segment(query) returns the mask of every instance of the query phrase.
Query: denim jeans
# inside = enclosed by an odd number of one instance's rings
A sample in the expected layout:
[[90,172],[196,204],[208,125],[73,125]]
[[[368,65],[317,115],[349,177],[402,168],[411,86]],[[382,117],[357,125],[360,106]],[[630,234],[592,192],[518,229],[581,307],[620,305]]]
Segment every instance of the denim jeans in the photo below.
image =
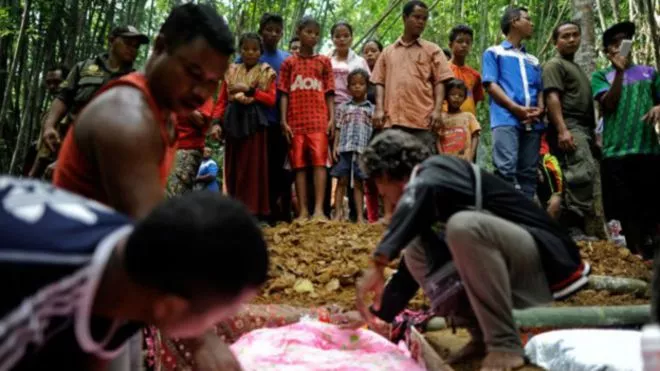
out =
[[522,128],[515,126],[501,126],[493,129],[492,137],[493,139],[493,161],[497,175],[509,182],[529,198],[534,198],[536,192],[537,180],[537,166],[539,159],[539,155],[541,132],[537,131],[526,131]]

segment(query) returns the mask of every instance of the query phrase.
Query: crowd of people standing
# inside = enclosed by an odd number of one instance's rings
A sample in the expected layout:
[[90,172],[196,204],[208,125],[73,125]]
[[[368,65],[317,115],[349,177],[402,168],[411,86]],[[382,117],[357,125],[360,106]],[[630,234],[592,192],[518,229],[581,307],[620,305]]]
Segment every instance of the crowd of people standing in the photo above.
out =
[[[635,35],[634,23],[624,22],[609,27],[602,36],[603,51],[612,65],[588,77],[573,60],[580,44],[580,25],[561,21],[551,34],[558,54],[544,65],[523,46],[535,31],[527,8],[507,7],[500,22],[505,41],[484,51],[480,72],[465,64],[476,32],[467,25],[457,25],[449,31],[449,56],[435,43],[421,38],[430,15],[426,3],[414,0],[403,5],[403,34],[389,46],[370,39],[354,52],[352,25],[339,21],[329,30],[334,48],[326,55],[317,54],[321,25],[311,16],[300,18],[288,52],[279,49],[285,21],[279,14],[264,13],[257,31],[240,35],[237,50],[226,22],[209,6],[189,3],[175,8],[161,27],[143,72],[132,71],[138,48],[150,40],[132,26],[117,27],[110,33],[108,53],[79,62],[67,75],[65,66],[54,68],[46,75],[50,92],[56,96],[46,116],[34,165],[24,169],[35,178],[54,168],[53,188],[37,182],[0,177],[0,184],[2,235],[13,249],[0,251],[0,262],[10,281],[31,283],[17,286],[3,305],[0,345],[14,353],[0,353],[0,369],[42,369],[46,364],[70,365],[69,369],[89,369],[117,355],[117,347],[138,332],[143,322],[157,326],[165,336],[190,337],[191,356],[200,364],[226,364],[236,368],[238,363],[206,328],[230,315],[237,304],[250,299],[267,278],[268,252],[254,217],[264,223],[310,218],[345,218],[343,199],[349,195],[350,219],[391,222],[358,289],[358,305],[367,292],[384,293],[383,269],[405,249],[399,270],[386,289],[382,308],[360,306],[364,317],[390,318],[383,307],[397,314],[409,293],[425,286],[439,263],[451,263],[462,282],[469,309],[461,312],[473,336],[472,350],[485,354],[484,369],[512,369],[524,363],[511,311],[570,295],[585,285],[590,269],[563,226],[584,231],[588,218],[599,219],[595,206],[601,191],[607,219],[620,219],[629,250],[649,260],[658,245],[658,178],[645,175],[660,163],[660,142],[653,128],[660,120],[660,76],[655,68],[633,64],[631,51],[622,48]],[[474,167],[481,130],[476,108],[488,92],[494,175]],[[219,167],[206,145],[207,135],[225,144],[224,165]],[[220,167],[227,198],[207,192],[191,192],[198,187],[217,192]],[[603,120],[602,147],[594,146],[596,116]],[[28,223],[40,223],[45,237],[28,234]],[[228,258],[232,266],[218,276],[216,262]],[[446,224],[444,235],[429,236],[437,221]],[[59,314],[34,308],[62,305]],[[60,264],[47,276],[40,271],[48,264]],[[118,301],[118,287],[132,301]],[[141,348],[141,339],[134,337],[132,350]]]
[[[295,36],[288,41],[288,51],[280,49],[285,21],[279,14],[264,13],[257,31],[240,35],[237,55],[215,93],[190,114],[176,117],[175,168],[168,177],[167,195],[171,197],[199,189],[220,189],[219,178],[226,193],[244,202],[261,222],[271,224],[306,217],[346,219],[362,222],[390,221],[394,206],[379,197],[377,187],[360,169],[358,158],[371,139],[384,130],[402,130],[425,142],[433,153],[451,154],[475,162],[482,128],[477,119],[477,107],[489,94],[489,128],[492,134],[492,157],[495,173],[536,201],[576,235],[605,236],[604,220],[620,220],[630,249],[649,258],[654,232],[655,211],[645,205],[654,205],[656,183],[638,174],[658,161],[660,151],[652,123],[658,119],[658,72],[652,67],[632,64],[633,54],[618,55],[621,42],[634,39],[634,23],[622,22],[606,30],[602,37],[603,51],[612,65],[588,77],[573,60],[580,45],[581,27],[572,21],[561,22],[551,33],[557,54],[543,65],[525,49],[524,42],[534,34],[534,25],[526,8],[508,7],[502,17],[501,28],[506,40],[484,51],[480,72],[466,64],[475,35],[474,29],[462,24],[451,28],[446,49],[422,38],[428,17],[428,7],[421,1],[409,1],[403,8],[404,33],[392,44],[385,47],[376,39],[368,39],[353,51],[353,26],[341,20],[329,29],[333,47],[325,56],[317,53],[321,30],[319,22],[307,15],[298,21]],[[131,72],[138,48],[149,40],[132,26],[119,26],[110,33],[108,52],[77,63],[69,74],[66,67],[56,66],[45,76],[54,100],[44,117],[42,135],[24,172],[32,177],[51,176],[61,139],[82,108],[105,83]],[[217,164],[205,145],[208,136],[224,144],[224,164]],[[602,140],[596,141],[596,118],[602,121]]]

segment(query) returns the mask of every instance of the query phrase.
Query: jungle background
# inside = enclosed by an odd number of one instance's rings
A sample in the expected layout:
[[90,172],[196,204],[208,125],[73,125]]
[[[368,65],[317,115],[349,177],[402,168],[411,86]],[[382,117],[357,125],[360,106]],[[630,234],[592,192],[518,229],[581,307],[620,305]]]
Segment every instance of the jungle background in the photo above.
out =
[[[51,100],[46,93],[42,78],[48,68],[60,63],[70,65],[107,49],[107,35],[115,25],[131,24],[153,38],[172,7],[183,3],[178,0],[0,0],[0,148],[0,173],[19,173],[28,147],[39,135],[42,114],[47,110]],[[660,0],[529,0],[514,3],[528,8],[535,24],[535,36],[526,44],[529,51],[544,61],[555,54],[550,32],[560,21],[572,19],[581,23],[583,31],[582,46],[575,60],[589,73],[608,64],[600,49],[602,32],[617,21],[632,20],[638,28],[633,54],[636,62],[660,67]],[[265,12],[282,13],[286,23],[282,43],[284,50],[295,31],[296,21],[304,15],[314,15],[322,25],[322,40],[319,46],[322,52],[330,49],[330,28],[335,21],[346,20],[354,27],[354,49],[359,51],[363,42],[370,38],[377,38],[385,45],[392,43],[402,33],[401,9],[406,0],[199,0],[215,7],[227,19],[237,38],[242,32],[257,30],[260,16]],[[467,63],[480,70],[482,51],[502,40],[499,23],[503,10],[514,2],[507,0],[427,0],[431,15],[423,37],[444,47],[448,45],[448,33],[452,26],[461,23],[469,24],[475,31],[473,50]],[[488,128],[487,104],[480,104],[478,116],[483,128],[479,163],[490,165],[490,132]],[[150,50],[143,46],[135,65],[138,69],[143,66]]]

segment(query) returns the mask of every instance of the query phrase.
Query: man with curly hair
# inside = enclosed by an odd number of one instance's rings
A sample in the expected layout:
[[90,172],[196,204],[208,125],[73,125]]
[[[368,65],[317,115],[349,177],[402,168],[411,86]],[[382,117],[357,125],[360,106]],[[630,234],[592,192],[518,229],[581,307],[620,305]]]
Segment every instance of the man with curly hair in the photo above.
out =
[[[436,310],[439,297],[433,295],[433,281],[440,272],[454,269],[456,278],[451,288],[461,287],[454,296],[465,300],[455,300],[454,308],[443,308],[446,312],[464,321],[474,338],[462,354],[485,354],[482,370],[503,370],[524,365],[523,350],[512,315],[512,308],[520,309],[542,304],[573,294],[587,283],[589,265],[582,262],[576,244],[547,213],[507,182],[459,158],[441,155],[428,158],[429,150],[412,135],[398,131],[387,131],[374,139],[362,155],[363,167],[367,175],[374,179],[381,195],[390,202],[398,203],[391,224],[373,255],[371,266],[358,284],[357,305],[364,317],[371,322],[375,315],[388,321],[383,312],[398,313],[417,290],[418,286],[396,292],[384,289],[384,268],[404,250],[404,267],[429,297]],[[363,301],[368,293],[375,293],[373,309],[367,309]],[[444,228],[445,244],[437,239],[436,230]],[[448,290],[437,290],[445,297]],[[430,242],[429,236],[436,236],[435,242]],[[396,275],[388,286],[396,284]]]

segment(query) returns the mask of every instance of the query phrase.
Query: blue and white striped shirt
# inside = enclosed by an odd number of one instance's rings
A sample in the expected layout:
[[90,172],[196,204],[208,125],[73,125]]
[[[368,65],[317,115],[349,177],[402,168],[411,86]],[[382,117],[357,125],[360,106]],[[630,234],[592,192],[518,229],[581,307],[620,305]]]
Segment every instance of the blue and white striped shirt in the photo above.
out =
[[[484,84],[491,83],[497,83],[504,91],[508,97],[518,104],[525,107],[536,107],[538,103],[538,94],[543,91],[542,72],[538,58],[526,52],[525,48],[516,49],[509,41],[506,40],[500,44],[489,48],[483,53],[482,74],[482,80]],[[499,104],[491,96],[490,100],[490,124],[492,129],[500,126],[512,126],[521,125],[520,120],[511,112]],[[541,122],[533,126],[537,131],[545,128]]]

